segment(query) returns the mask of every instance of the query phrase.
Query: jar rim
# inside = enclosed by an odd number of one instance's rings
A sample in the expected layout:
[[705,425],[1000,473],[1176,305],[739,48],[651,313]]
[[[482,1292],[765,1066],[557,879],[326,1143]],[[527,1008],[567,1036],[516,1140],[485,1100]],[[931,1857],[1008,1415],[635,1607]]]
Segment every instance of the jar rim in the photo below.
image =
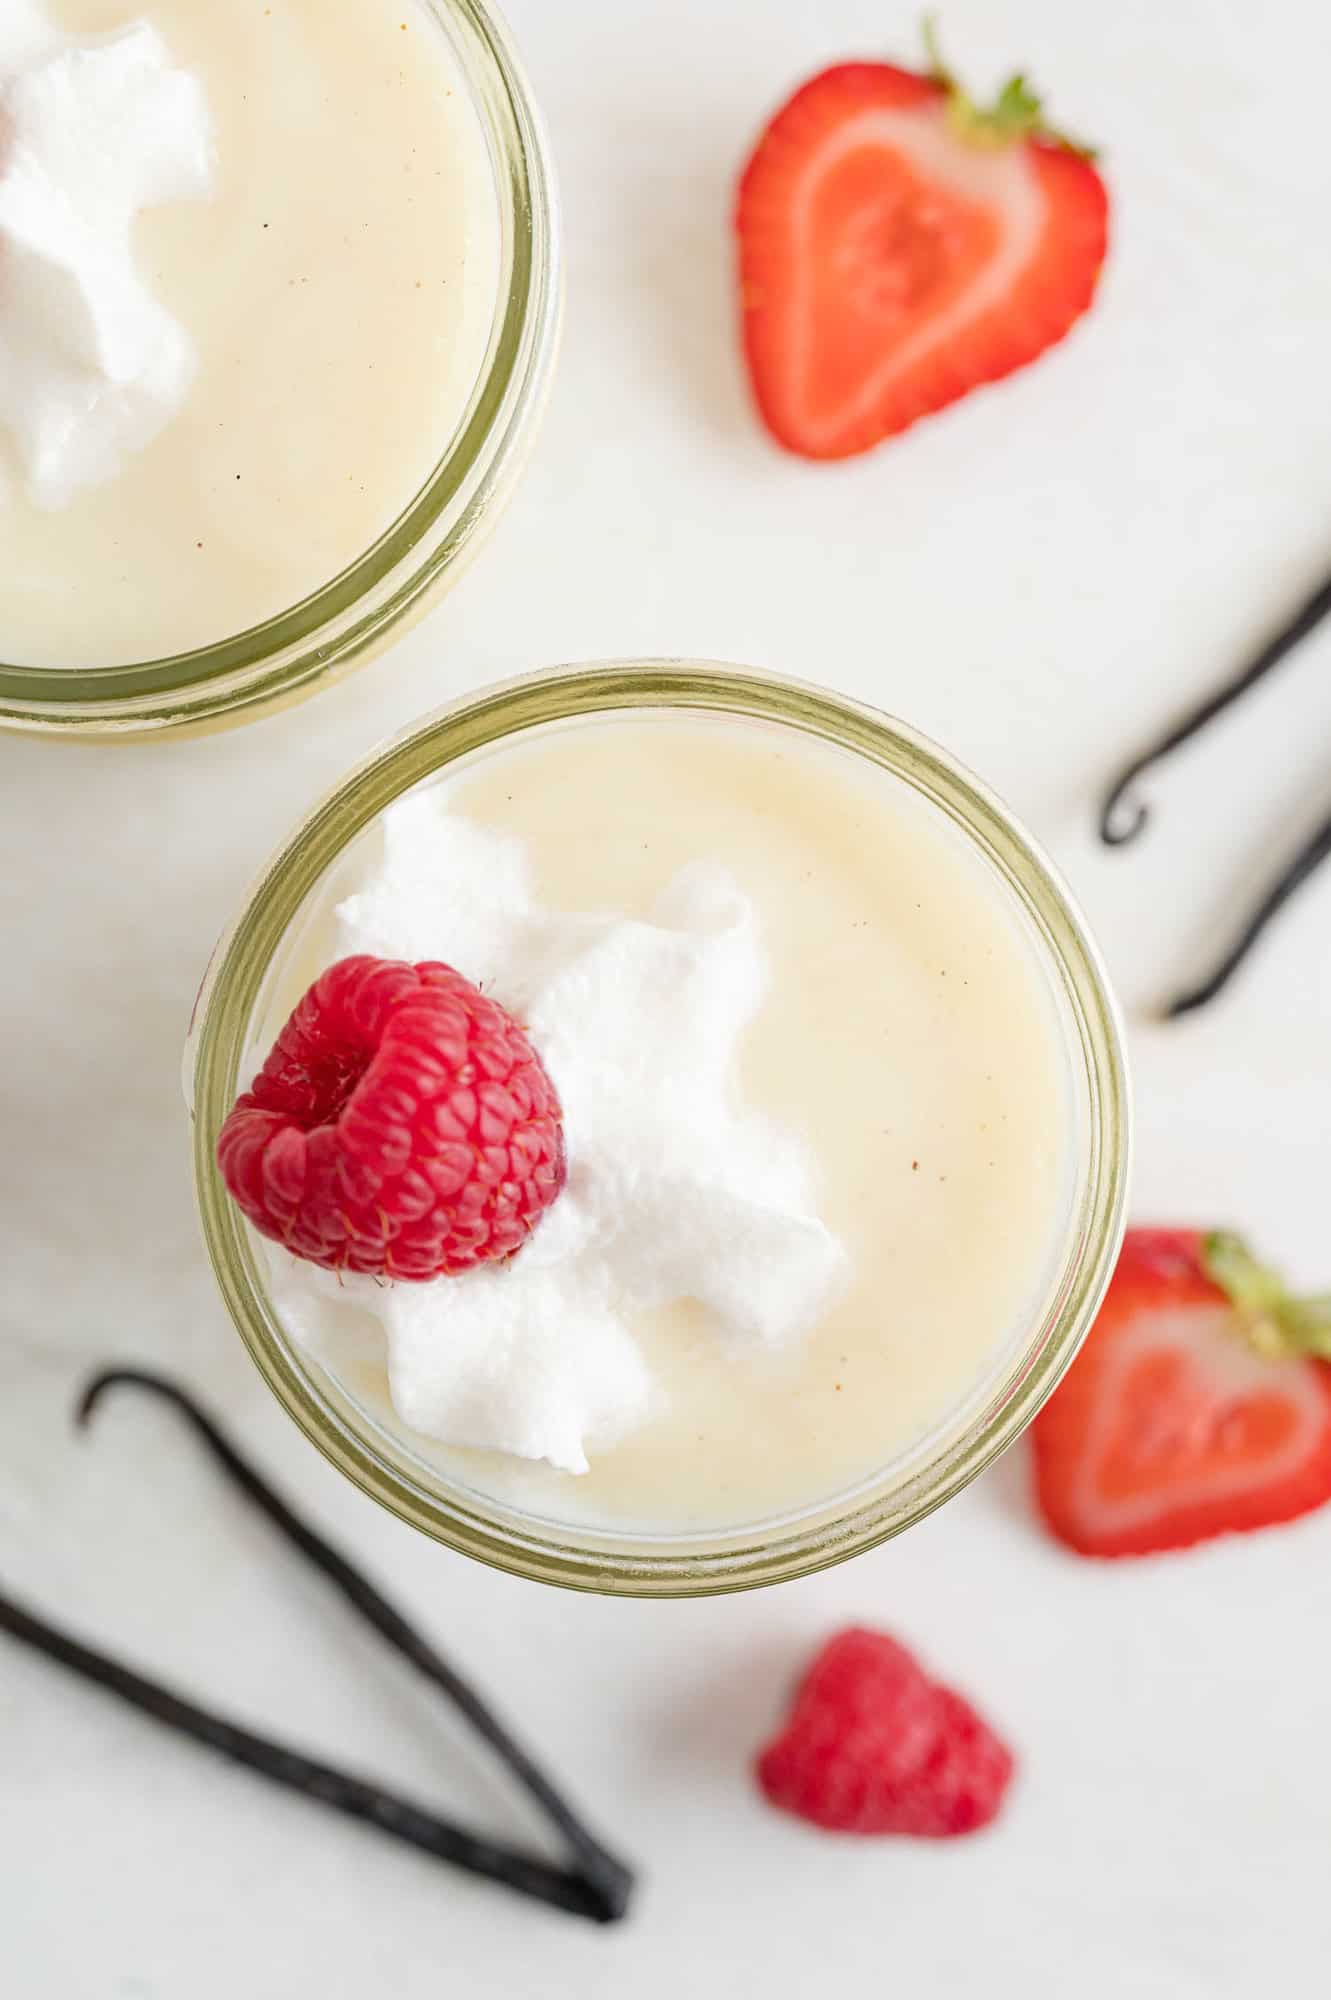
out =
[[35,667],[0,662],[0,727],[51,733],[120,735],[219,725],[298,699],[376,650],[403,620],[422,609],[443,576],[468,552],[494,502],[505,495],[543,402],[554,362],[561,305],[561,242],[559,207],[545,133],[506,27],[487,0],[424,0],[428,14],[453,47],[492,152],[505,253],[487,351],[466,411],[427,480],[370,548],[301,602],[240,633],[172,656],[108,667]]
[[[263,872],[237,922],[216,949],[197,1002],[186,1054],[186,1088],[194,1124],[195,1185],[207,1251],[229,1312],[260,1371],[301,1429],[356,1484],[404,1520],[462,1553],[529,1578],[607,1594],[658,1596],[714,1594],[791,1578],[829,1565],[886,1540],[951,1497],[1014,1440],[1061,1378],[1095,1314],[1116,1262],[1125,1223],[1130,1148],[1128,1087],[1121,1024],[1099,953],[1071,896],[1052,865],[996,796],[928,738],[878,711],[808,684],[724,664],[662,659],[561,667],[480,690],[428,716],[359,765],[316,807]],[[269,1303],[249,1228],[224,1191],[214,1160],[217,1135],[237,1091],[253,1013],[269,967],[306,899],[348,845],[400,794],[472,754],[543,726],[646,709],[711,713],[785,724],[901,777],[946,813],[1001,874],[1030,919],[1075,1031],[1069,1051],[1085,1093],[1085,1135],[1062,1267],[1047,1293],[1041,1322],[975,1411],[960,1410],[859,1488],[778,1520],[697,1536],[620,1533],[539,1519],[387,1454],[335,1382],[286,1335]]]

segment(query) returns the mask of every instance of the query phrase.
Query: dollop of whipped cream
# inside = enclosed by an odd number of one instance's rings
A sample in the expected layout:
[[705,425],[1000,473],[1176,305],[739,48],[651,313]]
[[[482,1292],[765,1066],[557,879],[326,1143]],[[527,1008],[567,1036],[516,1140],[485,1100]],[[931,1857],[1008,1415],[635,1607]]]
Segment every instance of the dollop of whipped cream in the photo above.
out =
[[152,25],[139,21],[104,39],[75,42],[54,28],[34,0],[0,0],[0,425],[9,431],[29,494],[43,508],[65,506],[80,490],[115,476],[126,456],[149,443],[184,401],[196,368],[190,336],[151,293],[135,263],[131,232],[137,213],[153,204],[208,195],[212,184],[212,145],[207,103],[199,80],[177,67]]
[[449,962],[522,1019],[561,1096],[569,1163],[568,1186],[512,1261],[420,1285],[336,1277],[269,1246],[273,1301],[290,1332],[333,1367],[364,1355],[364,1313],[382,1326],[393,1406],[411,1429],[450,1444],[496,1449],[582,1474],[592,1450],[608,1445],[652,1415],[662,1396],[631,1328],[633,1312],[687,1297],[702,1304],[714,1336],[737,1354],[783,1348],[809,1332],[844,1278],[843,1248],[814,1213],[810,1162],[797,1139],[742,1102],[735,1073],[739,1044],[764,995],[765,971],[756,911],[727,870],[707,862],[686,867],[666,885],[647,918],[555,912],[537,905],[523,843],[453,815],[435,791],[402,799],[383,816],[381,863],[336,913],[337,952]]

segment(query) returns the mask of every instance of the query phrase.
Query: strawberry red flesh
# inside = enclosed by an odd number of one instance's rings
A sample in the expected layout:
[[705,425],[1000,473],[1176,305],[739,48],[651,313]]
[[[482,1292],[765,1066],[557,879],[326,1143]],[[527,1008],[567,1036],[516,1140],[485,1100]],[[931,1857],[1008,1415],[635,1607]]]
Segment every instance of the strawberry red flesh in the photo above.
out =
[[805,457],[833,459],[859,453],[980,385],[1014,371],[1062,337],[1091,301],[1106,247],[1107,196],[1090,160],[1044,136],[966,138],[949,112],[957,94],[945,81],[879,63],[848,63],[821,73],[801,88],[765,130],[741,179],[737,211],[744,346],[759,411],[778,442]]

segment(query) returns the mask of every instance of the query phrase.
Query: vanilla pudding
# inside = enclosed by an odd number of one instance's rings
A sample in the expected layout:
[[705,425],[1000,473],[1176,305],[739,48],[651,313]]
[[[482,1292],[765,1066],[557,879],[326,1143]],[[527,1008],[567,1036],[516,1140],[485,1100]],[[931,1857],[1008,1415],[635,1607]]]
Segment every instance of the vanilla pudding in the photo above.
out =
[[[49,344],[41,320],[7,330],[28,356],[53,355],[50,387],[66,448],[60,477],[43,476],[41,457],[0,398],[0,556],[7,582],[0,614],[0,660],[32,668],[111,668],[202,648],[270,620],[323,588],[375,545],[430,480],[474,400],[499,310],[502,273],[501,211],[486,133],[434,9],[417,0],[22,0],[0,30],[0,261],[40,267],[21,298],[36,312],[60,311]],[[132,102],[122,81],[100,81],[131,35],[154,38]],[[116,162],[116,201],[109,200],[97,148]],[[57,129],[61,104],[77,107],[77,135]],[[50,218],[74,204],[77,227],[61,235]],[[6,350],[6,293],[0,282],[0,354]],[[56,175],[65,209],[41,199]],[[146,157],[142,175],[129,171],[136,145]]]
[[[349,951],[445,960],[517,1012],[566,1097],[570,1185],[506,1269],[529,1288],[530,1324],[490,1305],[475,1273],[413,1286],[332,1277],[251,1235],[265,1311],[362,1451],[452,1505],[559,1540],[622,1538],[667,1551],[839,1512],[943,1462],[998,1409],[1020,1410],[1047,1329],[1093,1308],[1121,1227],[1123,1157],[1103,1134],[1083,1041],[1049,937],[1005,870],[904,755],[895,770],[762,711],[783,698],[760,691],[747,717],[652,708],[573,718],[465,757],[370,819],[294,909],[234,1055],[233,1090],[246,1084],[297,997],[325,966]],[[730,1016],[724,1075],[701,1028],[693,1045],[726,1119],[690,1109],[699,1144],[684,1160],[682,1214],[650,1203],[652,1174],[679,1143],[656,1098],[686,1087],[692,1018],[667,982],[682,950],[691,968],[708,962],[702,939],[747,927],[762,974]],[[576,1238],[579,1159],[608,1143],[622,1147],[629,1223],[604,1263],[617,1343],[598,1346],[580,1319],[585,1272],[561,1235],[561,1206]],[[512,938],[544,941],[591,936],[619,964],[624,936],[660,950],[616,1019],[614,990],[583,981],[585,1012],[552,1004],[548,966],[513,956]],[[708,1235],[693,1169],[724,1204],[756,1203],[776,1284],[724,1230]],[[600,1051],[625,1115],[595,1132],[586,1107]],[[657,1256],[634,1208],[659,1215],[673,1296],[632,1268]],[[477,889],[517,870],[522,885],[502,928]],[[540,1423],[553,1403],[575,1407],[580,1427],[572,1448]],[[223,964],[202,1032],[208,1042],[229,970]]]

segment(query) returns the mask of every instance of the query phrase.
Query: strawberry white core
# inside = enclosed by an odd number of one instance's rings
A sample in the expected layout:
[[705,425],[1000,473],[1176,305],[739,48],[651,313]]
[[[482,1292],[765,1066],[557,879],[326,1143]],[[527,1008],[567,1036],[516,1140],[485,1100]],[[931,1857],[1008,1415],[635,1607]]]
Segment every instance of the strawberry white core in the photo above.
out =
[[[1297,1475],[1326,1425],[1326,1404],[1313,1362],[1298,1358],[1275,1362],[1251,1349],[1234,1324],[1230,1308],[1218,1305],[1146,1313],[1118,1333],[1103,1362],[1103,1387],[1088,1434],[1075,1498],[1078,1514],[1100,1537],[1128,1532],[1156,1519],[1161,1503],[1151,1472],[1158,1465],[1171,1510],[1214,1503],[1220,1483],[1232,1498]],[[1278,1399],[1288,1428],[1279,1449],[1254,1457],[1236,1430],[1233,1465],[1223,1475],[1216,1462],[1226,1454],[1226,1409],[1267,1394]],[[1155,1355],[1185,1365],[1187,1373],[1164,1402],[1137,1404],[1131,1396],[1131,1377]],[[1123,1492],[1107,1491],[1102,1468],[1108,1456],[1129,1452],[1128,1479]],[[1197,1466],[1189,1478],[1188,1460]]]
[[[791,217],[797,261],[811,262],[817,252],[816,210],[822,184],[852,155],[866,148],[888,148],[904,156],[922,182],[988,208],[1001,225],[996,251],[951,303],[883,357],[881,364],[858,384],[853,398],[839,408],[815,413],[807,392],[816,354],[816,327],[806,315],[794,330],[791,346],[794,400],[805,409],[811,443],[841,436],[870,415],[894,380],[912,370],[932,349],[944,347],[961,328],[1004,299],[1037,250],[1046,215],[1046,198],[1023,147],[959,146],[940,105],[908,109],[872,108],[849,120],[819,150],[803,180]],[[872,206],[865,210],[865,229],[875,226]]]

